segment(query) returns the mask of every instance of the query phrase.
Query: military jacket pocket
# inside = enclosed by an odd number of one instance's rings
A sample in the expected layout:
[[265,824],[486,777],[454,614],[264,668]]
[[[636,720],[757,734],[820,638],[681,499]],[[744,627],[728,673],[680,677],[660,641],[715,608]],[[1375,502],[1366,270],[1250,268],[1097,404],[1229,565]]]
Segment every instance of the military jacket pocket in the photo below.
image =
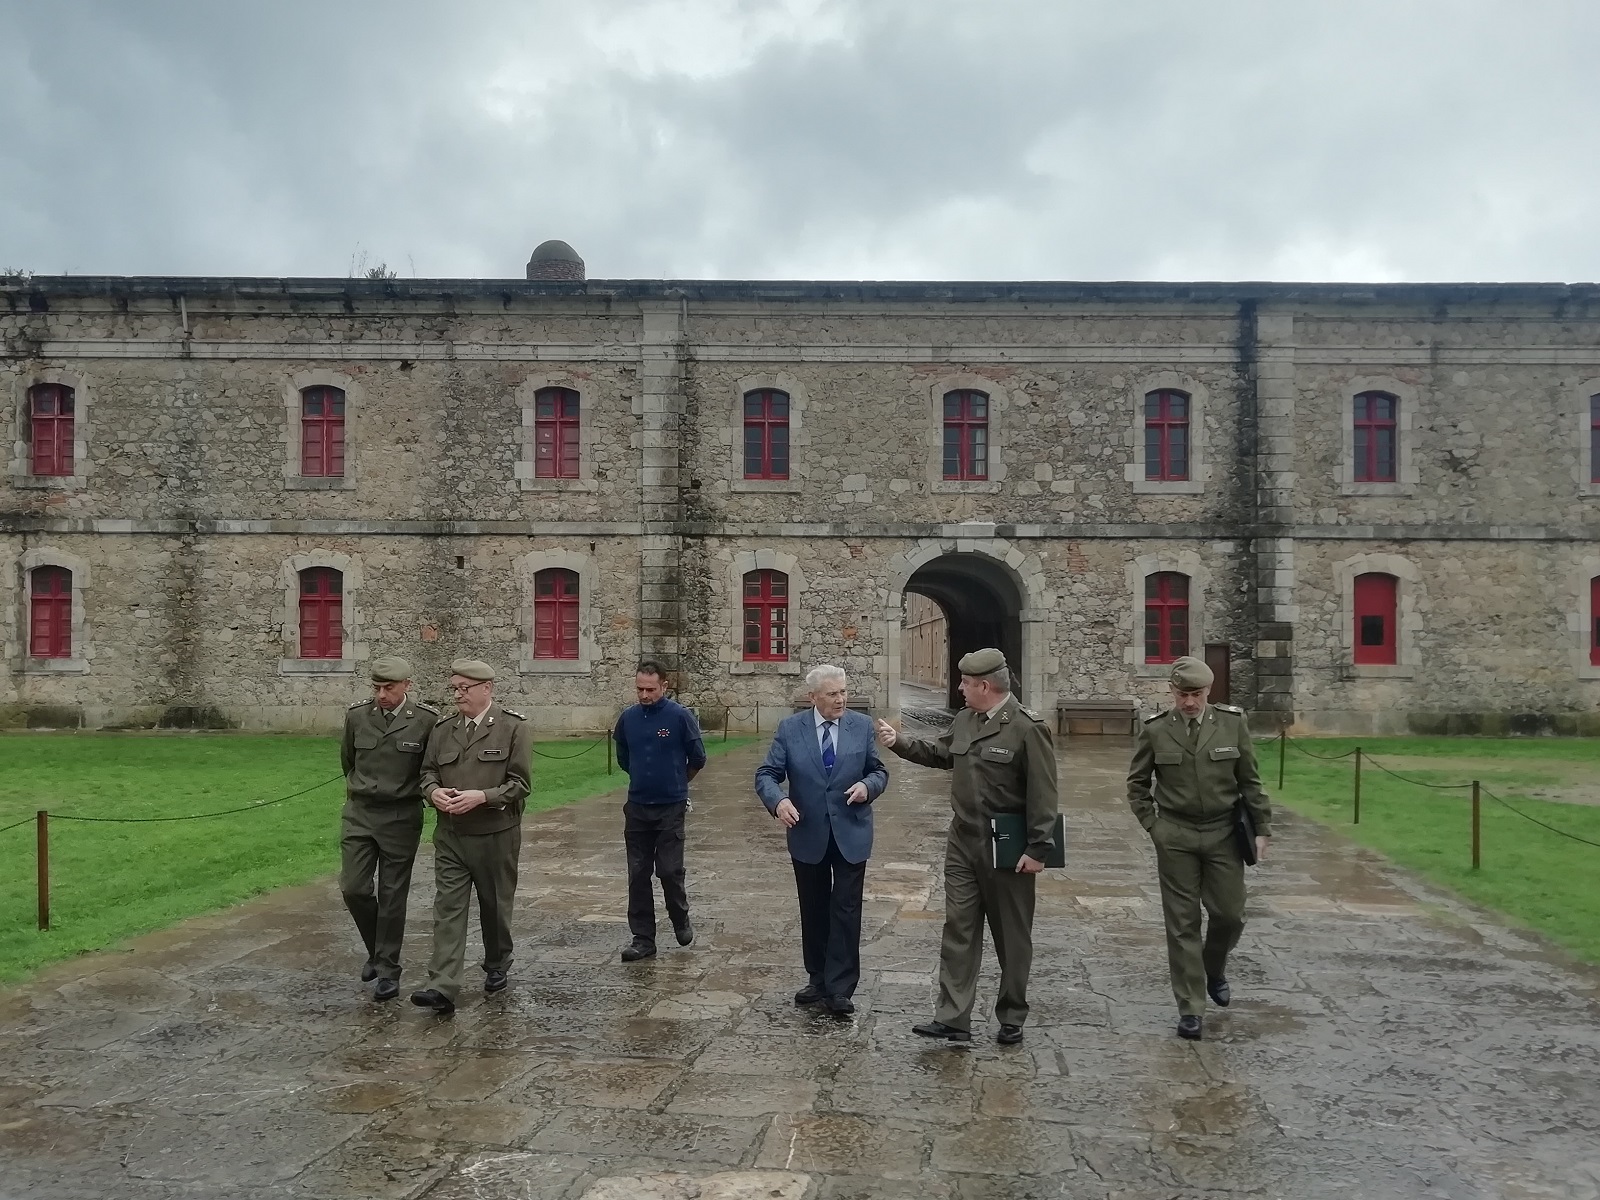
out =
[[441,750],[436,761],[441,765],[453,763],[458,760],[460,753],[459,747],[451,746]]
[[492,749],[487,748],[479,751],[477,758],[481,761],[495,761],[507,759],[508,754],[508,750],[502,748],[496,749]]
[[1214,747],[1209,750],[1209,758],[1214,761],[1240,758],[1240,749],[1236,746],[1225,746],[1223,747]]
[[979,754],[982,759],[995,762],[1010,762],[1015,760],[1015,751],[1009,747],[997,746],[984,746]]
[[1182,753],[1169,751],[1165,752],[1157,751],[1154,756],[1154,763],[1159,766],[1168,765],[1181,765],[1184,757]]
[[354,748],[358,750],[371,750],[378,747],[380,740],[376,734],[370,733],[360,733],[355,735],[353,742]]

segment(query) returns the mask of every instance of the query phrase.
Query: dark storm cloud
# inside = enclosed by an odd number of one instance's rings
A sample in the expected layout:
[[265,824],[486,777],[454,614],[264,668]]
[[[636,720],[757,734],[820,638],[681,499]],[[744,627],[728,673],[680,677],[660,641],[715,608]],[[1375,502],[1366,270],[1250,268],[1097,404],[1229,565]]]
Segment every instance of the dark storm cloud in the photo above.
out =
[[1175,4],[956,3],[927,0],[565,4],[277,3],[266,5],[0,2],[0,44],[9,68],[0,121],[0,265],[83,273],[346,274],[360,253],[412,275],[517,275],[533,244],[551,235],[572,241],[596,275],[1079,278],[1600,278],[1600,240],[1589,212],[1600,177],[1594,132],[1600,111],[1587,60],[1600,32],[1596,6],[1563,3]]

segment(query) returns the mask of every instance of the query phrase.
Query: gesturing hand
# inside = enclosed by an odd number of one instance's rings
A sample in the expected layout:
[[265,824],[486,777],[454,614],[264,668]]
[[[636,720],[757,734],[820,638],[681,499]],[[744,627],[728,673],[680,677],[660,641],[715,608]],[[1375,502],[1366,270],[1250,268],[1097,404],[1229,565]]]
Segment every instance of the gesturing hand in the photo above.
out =
[[885,720],[880,718],[876,722],[876,731],[879,742],[886,748],[894,746],[897,740],[897,732],[891,724]]
[[868,802],[869,796],[865,783],[858,781],[847,790],[846,797],[847,804],[862,804]]
[[792,828],[800,822],[800,815],[790,799],[784,797],[775,808],[775,816],[783,823],[786,828]]

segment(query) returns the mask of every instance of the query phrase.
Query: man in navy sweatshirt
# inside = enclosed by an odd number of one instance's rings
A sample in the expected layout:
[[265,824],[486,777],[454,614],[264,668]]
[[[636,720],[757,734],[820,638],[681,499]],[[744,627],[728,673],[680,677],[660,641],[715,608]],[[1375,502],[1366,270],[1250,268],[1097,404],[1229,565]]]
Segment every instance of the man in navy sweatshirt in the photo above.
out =
[[614,730],[618,766],[630,776],[624,827],[629,883],[628,918],[633,941],[620,952],[625,963],[656,955],[656,924],[652,872],[660,878],[666,908],[680,946],[693,941],[685,884],[684,849],[688,783],[707,762],[701,732],[693,713],[665,696],[665,671],[659,663],[647,660],[638,665],[635,682],[638,703],[624,710]]

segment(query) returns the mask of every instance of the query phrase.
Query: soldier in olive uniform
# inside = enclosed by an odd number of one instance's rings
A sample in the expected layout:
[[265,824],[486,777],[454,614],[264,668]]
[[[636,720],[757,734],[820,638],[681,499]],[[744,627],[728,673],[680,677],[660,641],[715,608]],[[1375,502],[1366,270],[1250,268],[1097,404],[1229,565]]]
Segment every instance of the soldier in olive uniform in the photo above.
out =
[[521,840],[521,820],[530,786],[531,732],[524,716],[493,702],[494,669],[480,660],[459,659],[451,664],[450,689],[456,700],[458,713],[439,719],[422,766],[422,788],[439,815],[434,837],[436,886],[434,941],[427,988],[411,994],[412,1004],[444,1013],[452,1011],[462,983],[471,895],[476,892],[484,950],[485,993],[504,990],[512,957],[511,923]]
[[[982,928],[987,917],[1002,974],[995,1013],[1001,1027],[996,1040],[1005,1044],[1019,1043],[1028,1011],[1026,988],[1031,966],[1036,874],[1043,869],[1058,808],[1056,763],[1049,726],[1010,695],[1010,673],[999,649],[982,649],[965,655],[958,664],[966,707],[956,716],[950,729],[936,740],[904,737],[885,721],[878,721],[879,741],[898,756],[913,763],[952,771],[952,820],[948,830],[945,869],[946,910],[941,949],[938,1002],[934,1021],[914,1026],[916,1034],[962,1042],[971,1041],[970,1024],[982,954]],[[1014,871],[994,869],[990,815],[1002,812],[1025,813],[1028,844]]]
[[348,796],[342,814],[340,889],[368,952],[361,976],[363,982],[378,981],[372,998],[384,1002],[397,996],[410,878],[423,824],[423,795],[420,776],[424,752],[439,714],[437,709],[411,699],[411,666],[405,659],[392,656],[375,659],[370,670],[374,696],[349,707],[340,749]]
[[[1234,805],[1242,800],[1254,821],[1257,858],[1264,857],[1270,833],[1271,806],[1260,782],[1246,716],[1241,708],[1207,704],[1213,673],[1201,660],[1186,656],[1174,661],[1169,678],[1175,707],[1142,722],[1128,778],[1128,801],[1134,814],[1151,837],[1156,850],[1172,987],[1180,1013],[1177,1034],[1187,1039],[1200,1040],[1206,995],[1225,1008],[1231,1000],[1225,961],[1243,933],[1245,898],[1243,863],[1234,836]],[[1202,943],[1202,908],[1210,917]]]

